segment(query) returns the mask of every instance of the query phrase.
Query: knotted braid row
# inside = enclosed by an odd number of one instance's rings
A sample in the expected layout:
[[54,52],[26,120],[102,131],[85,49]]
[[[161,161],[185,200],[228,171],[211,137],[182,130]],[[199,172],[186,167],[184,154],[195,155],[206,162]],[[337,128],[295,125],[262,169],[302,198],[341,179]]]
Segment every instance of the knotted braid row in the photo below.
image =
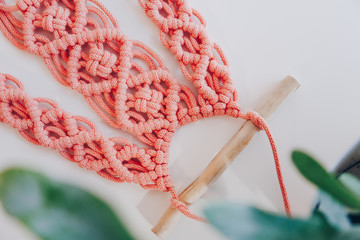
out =
[[32,143],[56,150],[67,159],[78,164],[80,167],[95,171],[100,175],[116,182],[132,182],[140,184],[143,188],[158,189],[165,191],[174,188],[170,179],[167,164],[167,153],[160,150],[156,151],[151,149],[139,148],[137,145],[129,143],[126,139],[120,138],[108,138],[101,133],[89,119],[79,116],[74,116],[60,108],[53,100],[45,98],[34,98],[28,95],[24,90],[22,83],[10,75],[0,74],[0,121],[8,124],[17,129],[24,138]]

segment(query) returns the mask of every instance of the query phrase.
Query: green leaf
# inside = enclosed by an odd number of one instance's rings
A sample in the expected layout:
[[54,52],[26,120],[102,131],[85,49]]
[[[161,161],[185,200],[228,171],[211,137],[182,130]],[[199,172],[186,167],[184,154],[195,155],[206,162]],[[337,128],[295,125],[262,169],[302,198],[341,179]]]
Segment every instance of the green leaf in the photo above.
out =
[[295,165],[304,177],[314,184],[319,188],[330,195],[335,199],[345,205],[351,208],[360,209],[360,199],[350,190],[345,186],[331,174],[330,174],[317,162],[313,158],[303,152],[297,151],[292,152],[292,158]]
[[205,209],[205,215],[209,221],[214,226],[230,239],[235,240],[241,239],[252,240],[301,240],[305,239],[310,240],[328,240],[337,235],[337,230],[330,226],[325,219],[320,213],[316,213],[310,218],[306,220],[293,218],[289,218],[272,214],[255,208],[233,203],[226,204],[219,204],[213,205]]
[[339,176],[339,180],[355,194],[359,199],[360,197],[360,180],[352,174],[344,173]]
[[10,169],[0,174],[0,199],[6,211],[11,215],[17,218],[42,239],[47,240],[93,240],[114,239],[129,240],[133,239],[108,205],[98,198],[91,194],[77,187],[53,181],[44,176],[34,172],[21,169]]
[[329,223],[330,224],[340,230],[346,230],[351,228],[351,223],[348,214],[347,208],[339,202],[335,200],[329,195],[328,194],[323,192],[324,191],[320,191],[319,194],[319,204],[317,210],[321,212]]
[[360,227],[354,227],[347,231],[345,231],[343,232],[338,235],[337,236],[334,240],[360,240]]
[[[339,180],[355,194],[360,198],[360,182],[358,178],[351,174],[345,173],[344,173],[340,175]],[[349,219],[354,223],[352,224],[359,224],[360,222],[360,213],[359,209],[348,209],[348,211],[347,211]]]

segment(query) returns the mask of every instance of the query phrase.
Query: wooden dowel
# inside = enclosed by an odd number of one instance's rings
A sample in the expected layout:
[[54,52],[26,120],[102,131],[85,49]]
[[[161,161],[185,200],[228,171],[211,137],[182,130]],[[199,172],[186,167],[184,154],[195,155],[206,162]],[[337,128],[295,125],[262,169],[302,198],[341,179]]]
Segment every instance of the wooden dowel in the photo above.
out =
[[[189,205],[201,198],[202,195],[208,190],[209,184],[217,178],[227,167],[241,151],[245,148],[252,138],[259,130],[252,122],[248,120],[242,126],[239,130],[225,146],[220,151],[195,181],[192,182],[179,196],[181,201],[188,205]],[[257,112],[265,119],[269,117],[290,94],[300,86],[299,82],[291,76],[286,76],[268,96],[261,105],[260,105],[254,110]],[[152,230],[158,237],[164,237],[170,230],[171,226],[174,226],[182,214],[176,209],[169,206],[168,208],[159,221]]]

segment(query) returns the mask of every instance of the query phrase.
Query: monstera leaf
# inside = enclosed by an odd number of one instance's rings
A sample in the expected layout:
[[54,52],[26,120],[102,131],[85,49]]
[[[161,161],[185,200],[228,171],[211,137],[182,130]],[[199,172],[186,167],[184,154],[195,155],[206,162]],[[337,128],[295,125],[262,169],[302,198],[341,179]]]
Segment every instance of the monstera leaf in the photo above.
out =
[[66,184],[56,182],[40,174],[30,171],[22,169],[10,169],[0,174],[0,200],[6,212],[15,217],[42,239],[51,240],[99,240],[110,239],[131,240],[133,239],[108,205],[98,198],[91,194],[77,187]]

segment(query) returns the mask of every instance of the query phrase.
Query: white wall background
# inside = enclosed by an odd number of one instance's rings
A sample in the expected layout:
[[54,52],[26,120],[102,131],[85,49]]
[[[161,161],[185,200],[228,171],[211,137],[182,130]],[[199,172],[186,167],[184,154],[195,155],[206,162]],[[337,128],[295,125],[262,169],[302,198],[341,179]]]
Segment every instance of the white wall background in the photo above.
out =
[[[302,179],[291,164],[289,155],[294,148],[304,149],[316,156],[330,170],[360,137],[360,1],[354,0],[229,0],[225,1],[209,0],[188,0],[193,7],[199,10],[208,22],[208,31],[213,40],[220,44],[230,61],[234,81],[240,96],[240,102],[244,110],[250,110],[285,76],[289,74],[301,81],[302,87],[286,101],[272,117],[269,122],[276,139],[294,215],[307,216],[316,191]],[[169,195],[148,192],[133,184],[117,184],[109,182],[64,160],[55,152],[28,143],[13,129],[0,123],[0,170],[14,165],[32,168],[59,180],[78,184],[107,200],[127,224],[137,238],[147,240],[156,238],[147,219],[154,221],[167,207]],[[265,134],[258,135],[218,181],[204,199],[194,207],[194,211],[201,212],[201,206],[213,200],[230,199],[251,202],[282,211],[282,205],[271,153]],[[196,177],[217,152],[241,126],[242,121],[223,117],[200,121],[184,127],[178,131],[173,142],[170,159],[175,184],[180,191]],[[18,50],[0,34],[0,72],[12,74],[21,80],[30,95],[54,98],[67,111],[88,117],[108,136],[120,136],[122,132],[107,127],[90,108],[79,94],[60,85],[51,75],[40,58]],[[184,79],[174,58],[160,43],[156,27],[145,15],[136,0],[124,0],[118,1],[102,0],[120,22],[120,27],[129,37],[143,41],[157,51],[166,61],[168,67],[177,79]],[[168,240],[191,239],[222,239],[220,235],[206,225],[184,218]],[[5,213],[0,206],[0,239],[19,239],[30,240],[36,238]]]

